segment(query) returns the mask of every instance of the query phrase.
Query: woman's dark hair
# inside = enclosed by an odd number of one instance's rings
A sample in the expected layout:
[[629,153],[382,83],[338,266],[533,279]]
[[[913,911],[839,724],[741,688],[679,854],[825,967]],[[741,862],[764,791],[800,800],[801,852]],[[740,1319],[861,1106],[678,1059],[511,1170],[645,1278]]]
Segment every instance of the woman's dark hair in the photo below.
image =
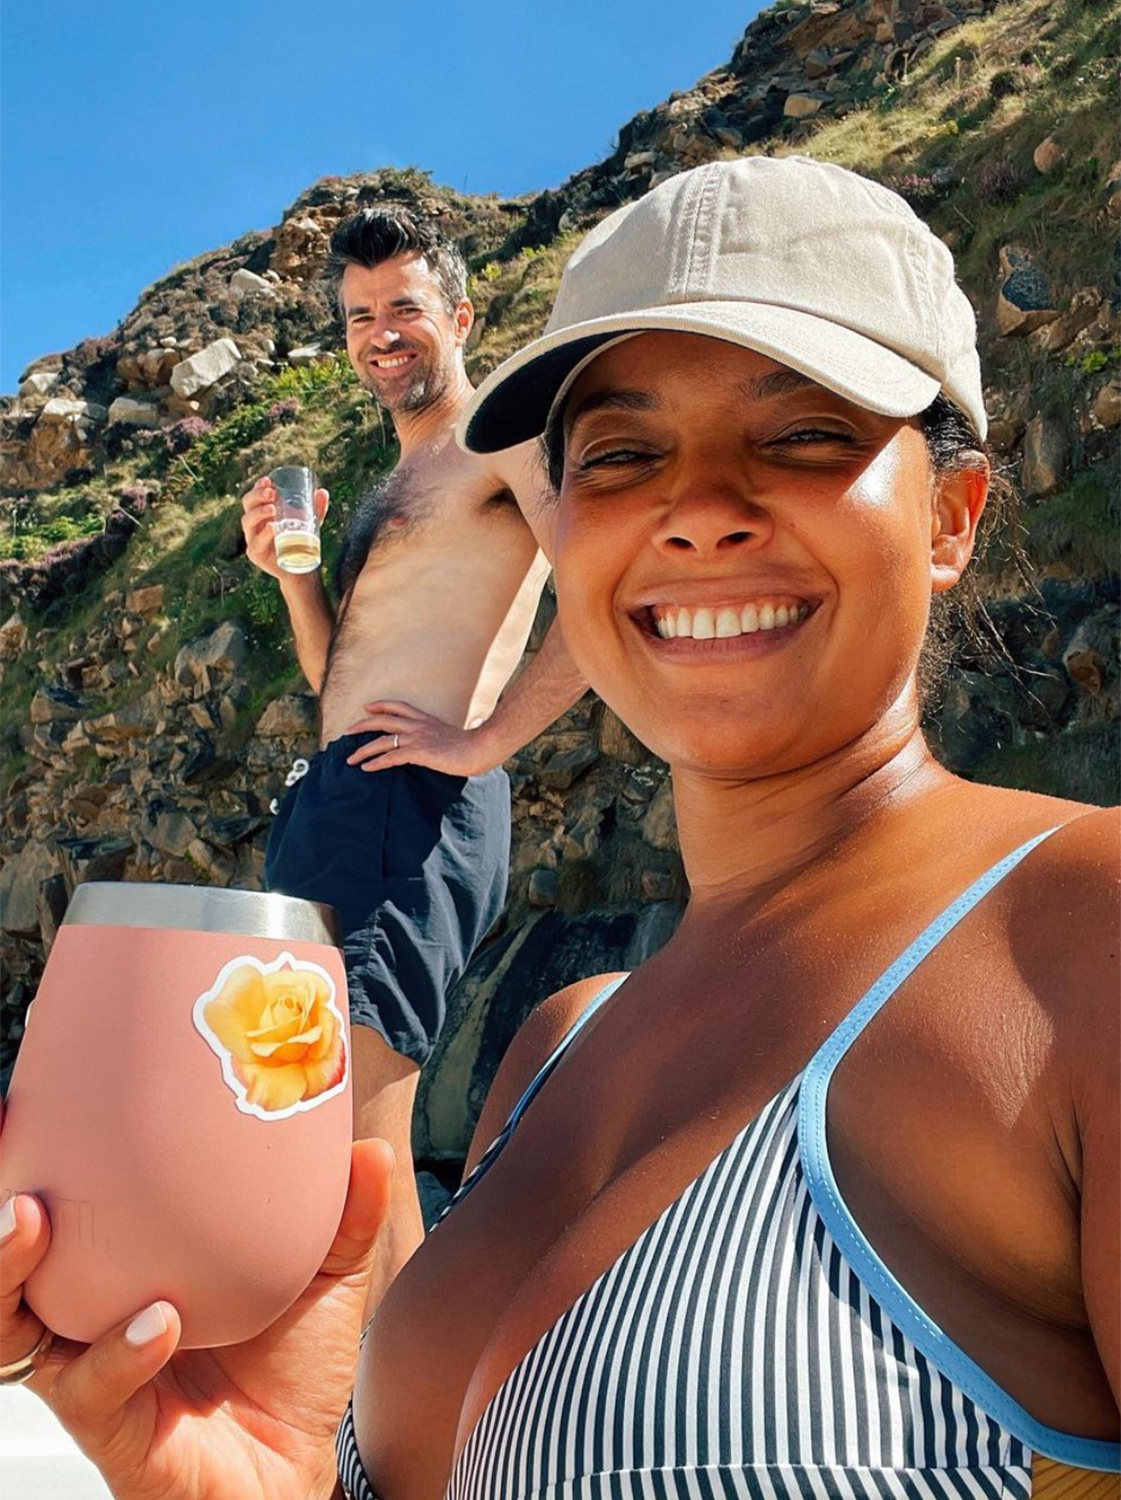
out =
[[[955,643],[962,638],[967,649],[994,649],[1008,655],[984,606],[984,582],[976,568],[970,568],[953,590],[933,596],[928,631],[919,666],[919,688],[924,709],[930,711],[939,697],[956,652]],[[941,393],[918,417],[936,477],[979,466],[984,459],[984,446],[967,414]],[[1024,559],[1018,543],[1014,493],[1006,479],[995,474],[990,477],[989,497],[978,533],[976,555],[982,558],[991,539],[1000,532],[1007,538],[1013,563],[1023,572]],[[564,467],[563,403],[552,415],[542,440],[544,467],[552,490],[559,493]]]
[[341,313],[345,316],[341,295],[343,273],[350,264],[371,269],[393,257],[412,252],[421,254],[438,284],[447,309],[451,312],[466,297],[467,268],[461,252],[433,220],[403,205],[391,204],[362,210],[341,223],[331,236],[329,252],[323,275]]

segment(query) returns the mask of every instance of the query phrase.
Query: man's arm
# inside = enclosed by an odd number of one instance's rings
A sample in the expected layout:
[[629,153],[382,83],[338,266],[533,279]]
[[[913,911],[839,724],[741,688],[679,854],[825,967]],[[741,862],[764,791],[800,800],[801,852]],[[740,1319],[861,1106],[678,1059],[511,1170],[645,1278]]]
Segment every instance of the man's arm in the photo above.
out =
[[401,701],[375,701],[365,705],[367,717],[348,727],[347,733],[373,733],[377,736],[354,752],[347,761],[370,772],[404,764],[417,764],[454,775],[478,775],[498,765],[549,726],[583,695],[589,685],[570,655],[558,621],[554,620],[539,650],[502,695],[492,715],[480,725],[465,729],[454,726]]
[[[276,514],[276,490],[268,476],[261,478],[242,498],[242,526],[248,558],[253,565],[278,581],[288,610],[299,663],[312,689],[317,695],[323,686],[335,616],[320,573],[290,574],[281,569],[276,560],[273,525]],[[320,488],[315,495],[316,510],[321,523],[328,506],[328,492]]]
[[313,692],[319,695],[325,678],[330,644],[334,627],[334,613],[319,572],[300,575],[284,575],[279,584],[287,607],[299,664]]

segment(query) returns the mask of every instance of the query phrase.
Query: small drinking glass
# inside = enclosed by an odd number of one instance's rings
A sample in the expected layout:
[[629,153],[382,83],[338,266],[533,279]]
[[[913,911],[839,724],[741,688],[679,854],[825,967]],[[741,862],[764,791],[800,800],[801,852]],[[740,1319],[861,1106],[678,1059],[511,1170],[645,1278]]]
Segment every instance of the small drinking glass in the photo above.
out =
[[319,569],[321,559],[319,521],[314,507],[315,477],[310,468],[303,466],[282,466],[273,470],[269,476],[277,492],[277,517],[273,524],[277,564],[283,570],[297,575]]

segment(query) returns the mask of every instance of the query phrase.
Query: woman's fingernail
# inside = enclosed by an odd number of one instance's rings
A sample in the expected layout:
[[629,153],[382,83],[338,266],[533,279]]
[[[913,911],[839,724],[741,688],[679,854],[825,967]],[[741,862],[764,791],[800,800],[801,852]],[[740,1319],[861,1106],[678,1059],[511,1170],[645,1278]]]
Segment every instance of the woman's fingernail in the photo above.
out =
[[0,1205],[0,1243],[6,1241],[14,1232],[16,1228],[15,1199],[13,1195]]
[[140,1347],[157,1338],[167,1330],[168,1324],[164,1313],[160,1304],[154,1304],[134,1318],[127,1328],[125,1335],[126,1342],[135,1347]]

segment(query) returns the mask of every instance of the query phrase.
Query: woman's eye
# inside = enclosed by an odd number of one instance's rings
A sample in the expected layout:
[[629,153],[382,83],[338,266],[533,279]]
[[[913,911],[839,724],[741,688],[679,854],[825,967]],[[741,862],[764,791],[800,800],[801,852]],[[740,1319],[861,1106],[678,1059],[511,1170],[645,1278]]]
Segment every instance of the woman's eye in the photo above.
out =
[[578,466],[580,470],[585,471],[593,468],[619,466],[648,462],[652,459],[653,455],[641,451],[621,448],[591,455],[582,459]]
[[855,440],[851,433],[822,429],[806,428],[797,429],[784,434],[774,441],[780,445],[803,445],[819,443],[830,443],[851,446]]

